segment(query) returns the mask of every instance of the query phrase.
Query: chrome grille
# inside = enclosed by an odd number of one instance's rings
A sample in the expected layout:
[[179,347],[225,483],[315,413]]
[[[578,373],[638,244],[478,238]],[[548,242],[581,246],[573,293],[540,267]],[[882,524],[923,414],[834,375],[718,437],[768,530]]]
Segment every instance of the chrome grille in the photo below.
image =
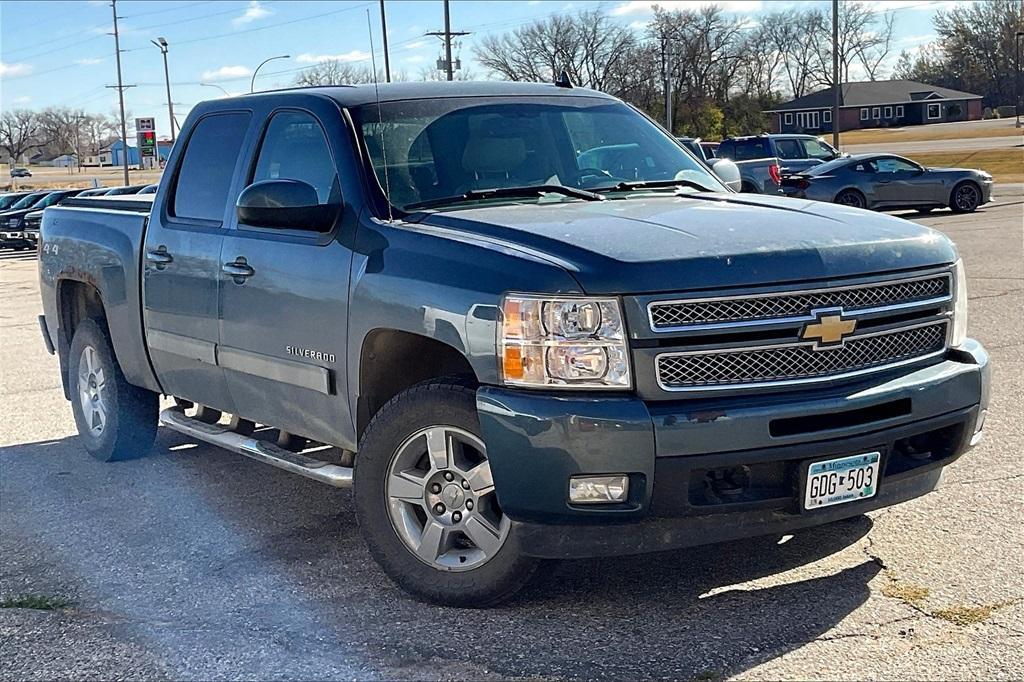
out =
[[656,363],[659,385],[668,390],[679,390],[820,380],[867,372],[941,352],[945,347],[948,321],[944,321],[851,338],[839,347],[817,351],[808,343],[720,350],[668,353],[658,356]]
[[737,297],[656,302],[650,304],[649,311],[652,330],[662,331],[699,325],[714,325],[763,320],[806,317],[815,309],[842,307],[846,312],[885,306],[917,303],[937,299],[948,299],[951,294],[950,275],[942,274],[884,283],[778,294],[766,294]]

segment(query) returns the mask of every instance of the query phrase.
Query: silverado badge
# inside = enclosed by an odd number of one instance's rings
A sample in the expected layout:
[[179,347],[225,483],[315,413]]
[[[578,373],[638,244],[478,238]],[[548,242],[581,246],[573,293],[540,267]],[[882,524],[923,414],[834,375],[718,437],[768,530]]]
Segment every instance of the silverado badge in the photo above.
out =
[[843,319],[842,310],[828,311],[827,315],[825,311],[815,311],[816,317],[815,321],[805,326],[801,334],[802,339],[815,341],[814,349],[820,349],[842,344],[844,338],[855,331],[857,323],[855,319]]

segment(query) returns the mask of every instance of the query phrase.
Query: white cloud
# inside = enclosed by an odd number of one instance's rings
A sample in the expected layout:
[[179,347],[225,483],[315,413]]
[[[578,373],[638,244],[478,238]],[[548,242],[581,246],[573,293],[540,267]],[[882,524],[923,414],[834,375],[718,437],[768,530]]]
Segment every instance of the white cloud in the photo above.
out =
[[22,76],[27,75],[32,72],[33,66],[26,63],[8,63],[0,62],[0,78]]
[[270,15],[272,11],[262,6],[260,0],[251,0],[243,14],[232,19],[232,24],[236,25],[242,25],[250,23]]
[[76,60],[75,64],[86,66],[99,64],[103,62],[104,60],[100,58],[81,58]]
[[669,10],[699,9],[705,6],[714,5],[720,7],[723,11],[740,13],[749,12],[757,12],[764,8],[763,0],[631,0],[621,3],[612,8],[611,14],[617,16],[642,13],[652,13],[654,5]]
[[362,61],[370,58],[370,53],[368,52],[356,49],[347,53],[339,54],[318,54],[304,53],[295,58],[297,62],[310,64],[319,63],[330,61],[347,62]]
[[408,44],[403,47],[403,49],[408,50],[414,50],[424,48],[437,43],[427,40],[418,40]]
[[233,66],[223,66],[217,69],[209,70],[202,72],[201,81],[213,81],[247,77],[252,74],[251,69],[245,66],[237,65]]
[[920,10],[924,11],[945,10],[951,9],[959,4],[956,0],[926,0],[908,3],[906,0],[860,0],[859,4],[867,7],[875,12],[884,12],[892,10]]
[[428,61],[428,57],[421,55],[413,55],[403,59],[404,62],[409,63],[422,63]]
[[928,34],[914,35],[902,37],[897,42],[902,45],[918,45],[932,41],[936,39],[937,35],[933,33]]
[[14,104],[26,104],[30,103],[32,98],[28,96],[20,96],[14,99]]

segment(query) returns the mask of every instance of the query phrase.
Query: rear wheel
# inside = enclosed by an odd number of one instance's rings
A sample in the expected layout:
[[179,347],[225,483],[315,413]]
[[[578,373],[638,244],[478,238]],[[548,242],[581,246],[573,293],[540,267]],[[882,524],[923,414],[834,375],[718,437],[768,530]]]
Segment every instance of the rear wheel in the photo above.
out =
[[977,185],[969,181],[965,181],[955,186],[951,193],[949,206],[951,210],[957,213],[967,213],[975,211],[981,203],[981,192]]
[[400,394],[383,407],[368,426],[356,458],[355,497],[360,526],[374,558],[397,584],[418,598],[439,604],[468,607],[490,606],[510,597],[529,581],[540,563],[521,554],[512,524],[498,504],[485,445],[480,432],[473,389],[454,381],[436,381],[416,386]]
[[159,404],[157,394],[128,383],[118,365],[105,329],[94,320],[85,320],[78,325],[71,343],[69,355],[69,369],[72,409],[80,437],[87,451],[101,461],[116,461],[140,456],[149,451],[155,439]]
[[867,202],[865,196],[857,190],[847,189],[839,193],[835,199],[835,203],[856,208],[863,209],[867,207]]

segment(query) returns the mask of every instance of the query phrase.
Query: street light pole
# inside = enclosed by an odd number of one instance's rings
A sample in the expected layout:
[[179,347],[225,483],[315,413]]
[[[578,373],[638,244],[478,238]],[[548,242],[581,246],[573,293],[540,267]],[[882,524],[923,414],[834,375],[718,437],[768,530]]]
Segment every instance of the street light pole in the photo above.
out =
[[119,41],[118,18],[117,13],[116,0],[111,0],[111,5],[113,17],[113,31],[115,42],[115,52],[118,82],[117,87],[119,95],[120,123],[122,146],[123,176],[125,185],[130,185],[129,168],[129,149],[126,130],[126,125],[124,101],[124,87],[122,79]]
[[217,88],[223,92],[225,96],[231,96],[231,93],[229,92],[221,86],[215,84],[205,83],[199,83],[200,86]]
[[175,140],[175,124],[169,77],[168,60],[168,42],[164,37],[159,37],[155,40],[150,41],[161,50],[163,58],[164,66],[169,118],[171,144],[173,145]]
[[254,92],[254,85],[256,77],[259,71],[264,65],[273,60],[286,59],[290,58],[290,55],[281,55],[269,58],[260,63],[253,73],[251,80],[250,89],[250,93]]

